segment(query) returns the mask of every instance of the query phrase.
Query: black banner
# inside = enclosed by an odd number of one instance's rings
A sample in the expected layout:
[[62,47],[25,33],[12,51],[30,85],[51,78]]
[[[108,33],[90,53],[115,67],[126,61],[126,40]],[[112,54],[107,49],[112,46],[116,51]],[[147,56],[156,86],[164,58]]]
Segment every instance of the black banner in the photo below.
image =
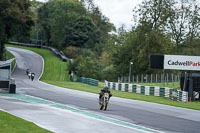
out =
[[150,68],[153,69],[164,69],[164,55],[151,55],[150,58]]

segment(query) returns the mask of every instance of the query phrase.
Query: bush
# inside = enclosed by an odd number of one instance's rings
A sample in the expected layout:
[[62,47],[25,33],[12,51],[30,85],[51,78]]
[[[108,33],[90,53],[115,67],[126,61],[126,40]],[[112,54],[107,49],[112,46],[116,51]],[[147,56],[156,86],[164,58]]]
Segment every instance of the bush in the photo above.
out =
[[114,81],[116,76],[113,65],[109,65],[111,66],[108,66],[102,70],[103,79],[110,81]]
[[92,78],[100,80],[102,79],[102,75],[101,70],[102,70],[102,66],[98,61],[97,59],[87,56],[88,57],[79,56],[76,60],[75,58],[74,64],[73,62],[72,68],[76,68],[75,69],[77,76],[81,76],[85,77]]
[[77,47],[72,46],[68,46],[70,47],[65,48],[64,53],[67,57],[71,58],[75,58],[79,56],[81,51],[81,49]]

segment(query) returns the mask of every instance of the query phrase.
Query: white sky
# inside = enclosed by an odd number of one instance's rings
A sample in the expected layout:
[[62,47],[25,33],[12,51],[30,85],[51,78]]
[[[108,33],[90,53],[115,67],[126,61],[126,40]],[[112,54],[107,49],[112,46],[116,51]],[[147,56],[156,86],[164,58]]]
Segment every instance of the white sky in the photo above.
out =
[[126,29],[130,29],[132,24],[133,14],[132,10],[133,10],[136,5],[140,4],[143,0],[94,0],[95,4],[99,5],[98,6],[101,10],[104,15],[109,18],[111,23],[115,23],[113,24],[118,28],[122,26],[123,23],[126,27]]
[[[103,15],[104,15],[109,18],[111,23],[113,23],[116,27],[117,28],[121,27],[123,23],[126,27],[126,29],[130,29],[132,24],[133,15],[132,11],[134,7],[143,1],[144,0],[94,0],[94,2],[100,9]],[[37,0],[40,1],[49,1],[47,0]]]

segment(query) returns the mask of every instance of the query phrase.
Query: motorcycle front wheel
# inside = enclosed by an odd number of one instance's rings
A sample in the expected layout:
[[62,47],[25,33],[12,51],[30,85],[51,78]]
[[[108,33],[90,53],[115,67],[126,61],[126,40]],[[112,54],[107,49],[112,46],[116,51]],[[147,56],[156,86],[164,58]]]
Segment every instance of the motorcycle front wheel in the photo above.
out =
[[100,110],[102,110],[104,106],[103,105],[102,103],[100,106]]
[[104,110],[108,109],[107,108],[107,102],[105,102],[104,105]]

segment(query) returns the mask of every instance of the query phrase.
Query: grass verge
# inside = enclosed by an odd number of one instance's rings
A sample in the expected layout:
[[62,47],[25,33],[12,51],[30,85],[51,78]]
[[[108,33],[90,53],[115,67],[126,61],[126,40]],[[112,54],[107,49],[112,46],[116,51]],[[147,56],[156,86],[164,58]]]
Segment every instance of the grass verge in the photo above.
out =
[[176,89],[180,89],[180,83],[178,82],[172,82],[168,83],[138,83],[136,84],[147,86],[155,86],[166,87]]
[[5,112],[1,111],[0,112],[0,133],[27,133],[27,130],[30,133],[52,133],[49,131],[39,127],[33,123],[29,122],[17,117]]
[[[13,54],[8,51],[6,51],[6,60],[8,60],[14,58],[16,58],[12,55]],[[13,71],[14,65],[15,67],[16,60],[14,60],[11,64],[11,68]]]
[[[53,72],[56,71],[53,69],[65,69],[63,70],[58,70],[60,71],[66,71],[68,70],[67,66],[67,62],[66,64],[61,61],[56,57],[49,51],[47,50],[34,48],[14,46],[15,47],[27,49],[31,50],[39,54],[44,58],[45,62],[45,70],[43,75],[41,79],[41,81],[54,85],[66,88],[83,91],[89,92],[93,93],[98,94],[104,83],[101,82],[99,86],[97,87],[81,83],[75,82],[70,82],[69,83],[68,78],[57,78],[57,76],[54,76]],[[149,96],[144,95],[140,94],[126,92],[122,92],[114,90],[112,90],[112,92],[113,96],[118,97],[131,99],[144,101],[151,102],[168,105],[186,108],[198,110],[200,110],[200,103],[199,101],[195,102],[181,102],[173,101],[163,97]],[[68,75],[66,72],[64,73],[58,73],[61,74],[60,77],[68,77]],[[52,65],[48,63],[50,62],[54,64],[60,64],[63,66]],[[174,87],[170,87],[168,88],[172,88]],[[155,85],[158,86],[158,85],[159,84]],[[51,76],[53,77],[48,77]]]

